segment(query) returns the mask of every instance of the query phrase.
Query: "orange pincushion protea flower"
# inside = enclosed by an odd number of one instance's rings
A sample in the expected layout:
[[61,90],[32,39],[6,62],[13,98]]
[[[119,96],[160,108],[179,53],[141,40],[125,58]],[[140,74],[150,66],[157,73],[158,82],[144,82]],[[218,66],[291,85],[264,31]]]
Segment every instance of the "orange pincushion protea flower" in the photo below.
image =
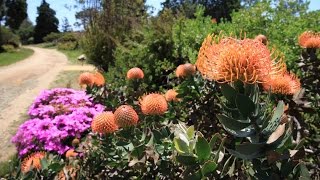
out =
[[93,81],[94,79],[93,83],[98,86],[103,86],[105,84],[105,80],[104,76],[100,73],[99,72],[95,72],[93,75]]
[[178,94],[175,90],[171,89],[167,91],[165,95],[166,100],[169,102],[173,101],[174,102],[179,102],[177,101],[181,100],[176,97]]
[[164,96],[160,94],[154,93],[144,96],[139,100],[142,112],[147,115],[161,115],[165,113],[168,109],[168,105],[166,100]]
[[265,45],[267,45],[267,41],[268,43],[267,38],[265,35],[259,34],[261,35],[256,36],[255,39],[256,40],[261,42]]
[[114,113],[115,117],[115,121],[118,126],[121,127],[126,127],[135,126],[137,123],[139,119],[139,118],[136,112],[131,106],[127,105],[123,105],[119,107],[118,107],[116,111]]
[[94,75],[93,77],[92,73],[86,72],[81,74],[80,73],[79,80],[79,85],[81,86],[85,85],[90,86],[92,86],[94,82]]
[[192,64],[188,63],[180,65],[179,65],[176,70],[176,76],[180,78],[182,78],[193,75],[193,73],[194,75],[196,71],[196,67]]
[[101,133],[102,134],[111,133],[115,132],[118,128],[118,127],[115,122],[115,117],[113,113],[111,112],[104,112],[100,114],[96,116],[95,116],[92,122],[91,127],[93,132]]
[[247,39],[239,40],[232,38],[228,38],[220,39],[216,37],[209,35],[205,40],[202,45],[200,49],[196,65],[198,69],[204,77],[208,79],[217,81],[221,83],[229,82],[233,82],[239,80],[245,83],[251,84],[256,83],[262,83],[269,76],[271,72],[281,73],[285,70],[285,66],[284,62],[280,61],[276,62],[276,60],[271,58],[271,53],[265,45],[258,41],[251,39]]
[[66,153],[66,155],[65,153],[66,158],[75,157],[79,154],[73,150],[75,149],[69,149]]
[[306,48],[320,48],[320,33],[316,33],[311,31],[307,31],[303,33],[299,36],[299,43],[301,47]]
[[271,76],[271,78],[266,82],[262,84],[264,89],[268,91],[271,90],[272,93],[279,94],[292,95],[299,91],[301,87],[299,79],[294,75],[293,74],[285,73],[282,75]]
[[127,79],[131,80],[134,79],[142,79],[144,78],[144,74],[142,70],[140,68],[136,67],[135,68],[131,68],[127,73]]
[[43,158],[47,155],[46,154],[45,152],[35,152],[31,154],[28,157],[24,158],[21,164],[21,171],[24,173],[28,173],[26,172],[30,171],[31,166],[36,169],[40,170],[41,168],[41,162],[40,162],[42,158]]

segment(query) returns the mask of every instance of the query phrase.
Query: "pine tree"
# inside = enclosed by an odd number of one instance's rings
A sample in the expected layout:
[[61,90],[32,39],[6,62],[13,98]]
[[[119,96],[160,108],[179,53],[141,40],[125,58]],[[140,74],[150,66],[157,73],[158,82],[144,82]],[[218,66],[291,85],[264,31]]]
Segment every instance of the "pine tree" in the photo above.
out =
[[43,39],[44,37],[52,32],[59,32],[58,28],[59,22],[59,21],[55,16],[56,12],[52,9],[50,7],[48,3],[44,0],[43,0],[41,5],[37,8],[38,12],[38,16],[36,19],[36,23],[34,35],[34,39],[35,43],[39,43],[43,42]]
[[4,23],[12,29],[13,30],[18,30],[21,24],[27,17],[27,4],[26,0],[6,0],[6,4],[5,2],[7,8],[6,17],[6,23]]
[[70,24],[69,23],[68,19],[65,17],[64,18],[62,21],[62,32],[71,32],[72,30],[72,28]]

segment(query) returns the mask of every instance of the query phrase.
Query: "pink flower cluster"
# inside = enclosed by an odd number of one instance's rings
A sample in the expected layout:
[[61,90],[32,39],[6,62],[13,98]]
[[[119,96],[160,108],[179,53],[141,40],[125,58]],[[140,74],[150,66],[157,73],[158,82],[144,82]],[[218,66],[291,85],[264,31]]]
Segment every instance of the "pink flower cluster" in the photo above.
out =
[[22,124],[19,128],[16,134],[12,139],[12,141],[16,146],[20,157],[21,157],[33,151],[42,150],[56,152],[63,155],[67,150],[71,148],[70,141],[75,138],[80,138],[90,127],[92,119],[96,114],[103,112],[104,108],[102,105],[93,103],[91,98],[83,91],[77,91],[72,89],[62,88],[57,88],[55,89],[43,91],[36,99],[29,109],[28,113],[31,119]]

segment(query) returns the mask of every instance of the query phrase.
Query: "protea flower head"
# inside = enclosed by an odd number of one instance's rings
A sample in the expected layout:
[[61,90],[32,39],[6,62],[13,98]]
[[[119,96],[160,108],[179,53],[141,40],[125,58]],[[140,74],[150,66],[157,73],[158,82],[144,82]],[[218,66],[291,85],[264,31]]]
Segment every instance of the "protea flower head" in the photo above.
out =
[[152,93],[144,96],[139,100],[141,108],[143,114],[148,115],[161,115],[165,113],[168,109],[168,105],[166,100],[164,96],[160,94],[156,93]]
[[221,38],[209,35],[205,40],[201,46],[196,64],[197,67],[204,77],[210,80],[214,80],[221,83],[232,82],[239,80],[247,84],[262,83],[270,74],[272,72],[282,73],[285,69],[284,61],[271,58],[271,53],[265,45],[257,40],[249,39],[238,40],[230,37],[228,38]]
[[91,126],[93,132],[95,132],[103,134],[111,133],[115,132],[118,128],[117,124],[115,122],[115,118],[114,114],[110,111],[108,112],[104,112],[95,116],[93,119]]
[[144,73],[140,68],[136,67],[132,68],[127,72],[127,79],[131,80],[134,79],[143,79],[144,77]]
[[320,33],[316,33],[311,31],[307,31],[303,33],[299,36],[299,43],[301,47],[306,48],[320,48]]
[[31,154],[25,158],[23,160],[21,164],[21,171],[24,173],[28,173],[26,172],[30,171],[31,166],[36,169],[40,170],[41,168],[41,162],[40,162],[42,158],[44,158],[46,155],[46,153],[42,151],[38,151],[40,152],[35,152]]
[[180,78],[182,78],[194,75],[196,71],[196,69],[195,65],[188,63],[184,64],[182,64],[177,67],[176,72],[176,76]]
[[81,86],[85,85],[90,86],[92,86],[94,82],[94,78],[93,74],[88,72],[83,72],[85,73],[80,74],[79,79],[79,85]]
[[285,74],[279,75],[271,76],[271,78],[266,82],[262,84],[264,89],[267,91],[269,91],[269,90],[273,93],[277,94],[292,95],[299,91],[301,87],[300,86],[300,80],[293,74],[286,72]]
[[66,155],[65,153],[66,158],[75,157],[79,154],[73,150],[75,149],[69,149],[66,153]]
[[177,101],[181,100],[176,97],[178,94],[174,89],[172,89],[168,90],[165,94],[165,97],[168,102],[174,101],[172,102],[179,102]]
[[126,127],[135,126],[137,123],[139,119],[139,118],[136,112],[131,106],[127,105],[120,105],[122,106],[118,107],[114,113],[115,117],[115,120],[116,124],[120,127]]
[[93,78],[94,82],[93,83],[98,86],[103,86],[105,83],[105,79],[103,75],[99,72],[95,72],[93,75]]
[[260,34],[256,36],[255,39],[256,40],[261,42],[265,45],[267,45],[268,39],[267,41],[267,37],[264,35]]

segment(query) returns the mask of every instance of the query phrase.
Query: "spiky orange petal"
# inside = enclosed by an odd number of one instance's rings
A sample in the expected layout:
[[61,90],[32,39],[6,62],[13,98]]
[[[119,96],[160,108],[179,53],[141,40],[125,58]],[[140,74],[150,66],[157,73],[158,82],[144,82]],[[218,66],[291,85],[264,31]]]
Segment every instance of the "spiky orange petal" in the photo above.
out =
[[95,72],[93,75],[94,84],[98,86],[103,86],[105,84],[105,80],[104,76],[100,73],[99,72]]
[[23,160],[21,164],[21,171],[24,173],[28,173],[26,172],[30,171],[31,166],[36,169],[40,170],[41,168],[41,162],[40,162],[42,158],[44,158],[46,155],[46,153],[42,151],[38,152],[35,152],[31,154],[25,158]]
[[127,79],[131,80],[134,79],[142,79],[144,78],[144,74],[142,70],[140,68],[136,67],[135,68],[131,68],[127,73]]
[[91,126],[93,132],[101,133],[102,134],[111,133],[115,132],[118,128],[118,127],[115,122],[115,117],[113,113],[111,112],[103,112],[103,113],[96,115],[93,120]]
[[90,86],[92,86],[94,82],[94,78],[92,73],[87,72],[83,72],[85,73],[80,74],[79,79],[79,85],[81,86],[85,85]]
[[301,47],[306,48],[320,48],[320,33],[318,33],[310,31],[307,31],[303,33],[299,36],[299,43]]
[[79,154],[73,150],[75,149],[69,149],[66,153],[66,155],[65,153],[66,158],[75,157]]
[[137,123],[139,119],[139,118],[136,112],[131,106],[127,105],[121,105],[121,106],[117,108],[117,109],[114,113],[115,117],[115,121],[118,126],[121,127],[126,127],[135,126]]
[[293,74],[285,73],[281,75],[272,76],[267,82],[266,82],[262,84],[264,89],[268,91],[269,90],[271,90],[272,93],[279,94],[292,95],[299,91],[301,87],[299,79]]
[[168,102],[174,101],[172,102],[179,102],[177,101],[181,100],[176,97],[178,94],[174,89],[172,89],[168,90],[165,94],[165,97]]
[[165,113],[168,109],[168,105],[166,100],[164,96],[160,94],[156,93],[151,93],[153,94],[146,95],[144,96],[139,100],[141,108],[143,114],[150,115],[161,115]]
[[196,69],[195,65],[188,63],[180,65],[179,65],[176,70],[176,76],[180,78],[183,78],[188,76],[192,76],[194,73],[195,75]]
[[257,40],[249,39],[238,40],[230,37],[226,38],[220,39],[215,36],[209,35],[205,40],[202,45],[199,52],[197,60],[196,65],[198,69],[202,74],[205,78],[223,83],[228,82],[233,82],[237,80],[250,84],[255,83],[259,83],[264,82],[265,78],[269,76],[273,69],[282,67],[284,63],[280,63],[274,59],[271,58],[271,53],[266,46]]

